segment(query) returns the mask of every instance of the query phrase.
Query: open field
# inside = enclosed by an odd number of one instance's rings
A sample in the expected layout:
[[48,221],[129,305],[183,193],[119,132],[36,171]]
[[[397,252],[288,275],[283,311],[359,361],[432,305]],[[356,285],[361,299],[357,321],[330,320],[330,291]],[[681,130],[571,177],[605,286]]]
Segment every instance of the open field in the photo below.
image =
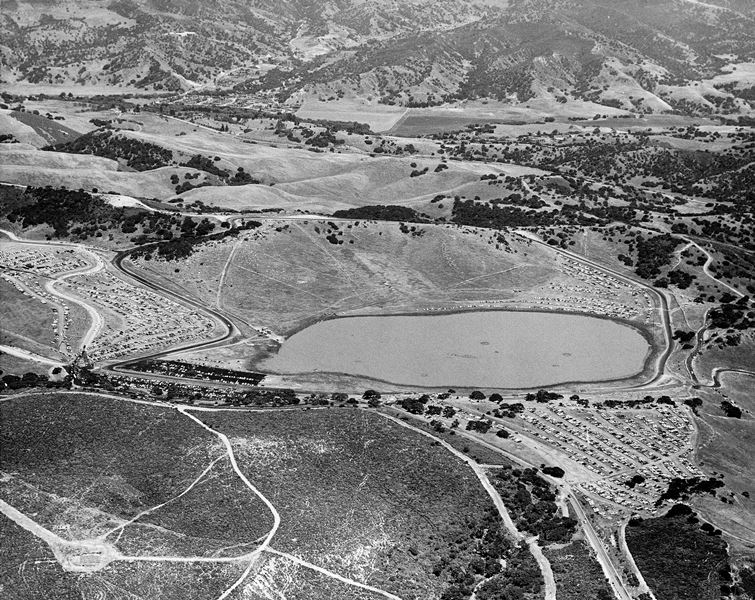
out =
[[48,143],[46,139],[40,135],[30,126],[22,123],[12,116],[10,110],[0,109],[0,132],[12,135],[14,139],[23,144],[28,144],[37,147],[42,147]]
[[753,330],[741,332],[741,342],[735,346],[724,345],[723,347],[710,343],[706,344],[701,351],[695,358],[693,362],[694,369],[701,381],[710,381],[714,369],[721,368],[752,370],[755,363],[755,332]]
[[40,375],[49,373],[52,367],[51,365],[28,359],[2,352],[0,355],[0,369],[3,375],[10,374],[21,376],[25,373],[32,372]]
[[[737,373],[721,373],[722,387],[717,389],[701,389],[695,391],[703,400],[702,406],[698,408],[700,439],[696,454],[701,465],[708,471],[722,474],[729,491],[726,495],[731,503],[723,503],[719,497],[705,495],[695,499],[694,505],[706,518],[710,518],[721,528],[741,538],[751,540],[749,553],[755,552],[755,529],[752,522],[755,517],[755,500],[752,496],[755,492],[755,467],[751,458],[751,450],[755,442],[755,403],[752,392],[755,377]],[[738,419],[725,416],[719,404],[726,399],[742,409],[742,417]]]
[[363,103],[355,101],[320,102],[308,98],[295,114],[302,119],[317,119],[337,121],[355,121],[361,123],[367,123],[373,132],[383,132],[391,129],[407,110],[402,107]]
[[272,547],[298,555],[308,561],[342,575],[386,590],[405,598],[439,597],[455,568],[463,566],[475,556],[467,536],[484,522],[492,505],[473,472],[441,448],[375,414],[358,410],[336,409],[303,412],[269,413],[202,413],[203,421],[229,436],[242,469],[279,510],[283,522]]
[[30,112],[12,112],[11,117],[30,127],[49,144],[53,144],[71,141],[81,134],[58,121],[53,119],[49,119],[44,116]]
[[194,169],[182,167],[166,167],[145,172],[134,172],[117,170],[117,163],[108,159],[92,156],[22,149],[12,152],[3,151],[4,145],[0,145],[0,179],[4,182],[26,186],[44,187],[50,185],[72,189],[97,190],[104,193],[114,193],[141,198],[151,198],[166,199],[175,196],[175,185],[171,183],[170,176],[175,175],[182,179],[187,175],[204,174]]
[[49,310],[38,301],[34,301],[20,291],[13,285],[4,279],[0,279],[0,296],[3,300],[0,304],[0,344],[18,347],[42,355],[50,354],[56,358],[60,358],[52,329],[53,315]]
[[574,101],[567,104],[558,104],[553,100],[542,98],[531,101],[522,107],[492,101],[488,102],[466,102],[461,106],[450,108],[445,107],[429,108],[411,108],[388,132],[394,135],[410,137],[463,129],[468,125],[490,123],[516,124],[544,122],[546,116],[558,114],[560,118],[575,117],[591,118],[596,114],[627,114],[626,111],[614,109],[606,106],[582,101]]

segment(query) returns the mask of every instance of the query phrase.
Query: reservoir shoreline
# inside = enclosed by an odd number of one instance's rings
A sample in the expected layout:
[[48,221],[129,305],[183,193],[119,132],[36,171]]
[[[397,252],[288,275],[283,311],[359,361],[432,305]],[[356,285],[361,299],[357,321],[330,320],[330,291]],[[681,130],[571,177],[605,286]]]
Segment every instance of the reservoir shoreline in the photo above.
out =
[[[569,311],[536,307],[465,307],[420,312],[408,310],[400,310],[393,312],[369,312],[363,311],[357,314],[332,314],[321,317],[288,331],[283,343],[253,358],[253,366],[257,371],[285,378],[309,377],[342,378],[369,381],[382,386],[409,387],[427,390],[438,390],[450,387],[456,389],[474,389],[475,387],[500,390],[528,390],[578,385],[592,385],[637,380],[639,385],[653,376],[653,367],[657,357],[665,349],[659,338],[654,335],[652,329],[646,325],[625,319],[583,311]],[[648,346],[642,361],[642,366],[632,373],[623,374],[616,377],[589,377],[565,378],[555,381],[548,381],[547,376],[539,383],[503,385],[482,381],[478,383],[446,383],[432,384],[416,381],[408,383],[361,372],[350,372],[339,369],[323,369],[283,370],[274,368],[269,362],[277,356],[285,344],[297,333],[321,323],[337,320],[358,318],[373,319],[380,317],[446,317],[469,313],[520,313],[575,317],[582,317],[607,321],[627,328],[641,336]],[[546,343],[558,343],[558,340],[547,339]],[[463,358],[480,358],[461,355],[454,355]],[[418,380],[422,377],[417,375]]]

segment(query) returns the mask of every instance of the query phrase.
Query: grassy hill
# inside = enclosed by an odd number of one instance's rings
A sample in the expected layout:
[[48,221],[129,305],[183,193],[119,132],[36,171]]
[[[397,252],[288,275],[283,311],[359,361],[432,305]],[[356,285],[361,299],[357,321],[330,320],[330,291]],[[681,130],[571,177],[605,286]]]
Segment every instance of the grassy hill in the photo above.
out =
[[283,333],[297,329],[313,319],[332,313],[359,310],[417,309],[424,306],[455,305],[462,302],[511,297],[513,288],[531,288],[546,281],[555,271],[546,249],[528,244],[512,236],[468,228],[360,221],[336,222],[299,220],[286,222],[269,222],[237,241],[225,241],[199,246],[191,256],[179,262],[139,259],[137,265],[146,272],[180,284],[182,288],[209,305],[218,304],[230,314]]

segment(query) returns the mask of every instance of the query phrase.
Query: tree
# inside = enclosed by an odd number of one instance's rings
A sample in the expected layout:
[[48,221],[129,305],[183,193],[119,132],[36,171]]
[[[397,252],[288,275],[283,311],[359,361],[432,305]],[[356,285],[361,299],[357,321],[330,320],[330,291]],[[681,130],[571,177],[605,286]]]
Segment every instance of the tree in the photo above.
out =
[[381,398],[381,394],[375,390],[369,389],[364,392],[362,397],[364,400],[377,399],[379,400]]
[[489,400],[493,402],[500,403],[503,399],[503,397],[498,393],[494,393],[489,396]]
[[453,418],[457,411],[452,407],[451,406],[447,406],[443,408],[442,416],[445,418]]
[[486,398],[485,394],[482,392],[478,390],[474,390],[470,395],[470,399],[477,400],[482,400]]

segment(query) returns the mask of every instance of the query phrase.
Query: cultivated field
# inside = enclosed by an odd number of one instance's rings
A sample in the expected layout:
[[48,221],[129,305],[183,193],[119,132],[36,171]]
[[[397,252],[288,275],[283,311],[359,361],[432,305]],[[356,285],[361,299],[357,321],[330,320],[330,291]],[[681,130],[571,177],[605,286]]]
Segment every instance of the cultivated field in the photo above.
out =
[[406,112],[404,107],[362,103],[354,100],[350,101],[344,100],[339,101],[321,102],[308,99],[295,114],[302,119],[328,120],[337,121],[354,121],[368,124],[373,132],[383,132],[391,129]]

